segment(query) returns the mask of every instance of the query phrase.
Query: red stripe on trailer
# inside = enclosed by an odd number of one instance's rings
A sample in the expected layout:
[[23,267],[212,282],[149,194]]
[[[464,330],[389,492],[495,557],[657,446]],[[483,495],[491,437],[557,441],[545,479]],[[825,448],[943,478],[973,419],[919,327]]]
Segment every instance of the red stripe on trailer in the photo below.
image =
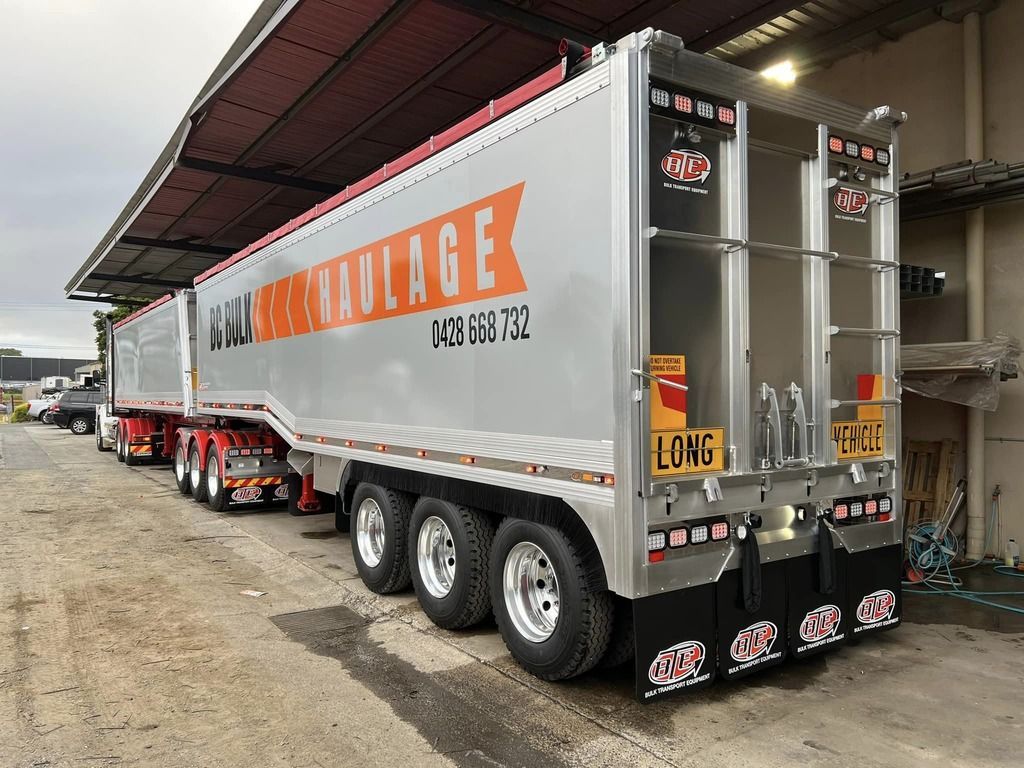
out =
[[[193,284],[197,285],[313,220],[381,184],[388,179],[439,152],[563,82],[565,78],[561,62],[551,69],[517,89],[489,104],[459,123],[350,186],[296,218],[264,236],[226,260],[210,268],[196,277]],[[266,325],[261,329],[265,334],[268,329]],[[261,305],[267,300],[264,295]]]

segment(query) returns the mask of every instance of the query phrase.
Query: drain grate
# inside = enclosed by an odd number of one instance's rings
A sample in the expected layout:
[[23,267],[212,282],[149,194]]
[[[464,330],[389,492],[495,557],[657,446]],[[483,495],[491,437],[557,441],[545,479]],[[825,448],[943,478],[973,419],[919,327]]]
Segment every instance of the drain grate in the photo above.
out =
[[364,617],[344,606],[338,606],[288,613],[271,617],[271,621],[283,632],[291,638],[299,642],[320,637],[333,635],[366,625],[368,621]]

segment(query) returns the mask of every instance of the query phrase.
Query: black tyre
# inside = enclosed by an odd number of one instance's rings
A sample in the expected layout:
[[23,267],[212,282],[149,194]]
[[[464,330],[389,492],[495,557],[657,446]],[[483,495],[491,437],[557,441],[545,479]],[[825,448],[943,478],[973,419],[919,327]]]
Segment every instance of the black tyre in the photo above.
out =
[[632,606],[632,602],[619,596],[613,596],[614,610],[614,621],[608,648],[600,663],[602,668],[611,668],[619,666],[634,658],[635,650],[635,639]]
[[351,540],[354,560],[363,583],[372,591],[379,594],[393,593],[407,588],[410,583],[410,572],[408,555],[408,529],[414,498],[409,495],[367,483],[360,483],[355,490],[352,506],[353,514]]
[[115,431],[115,454],[118,461],[123,463],[125,461],[124,450],[120,425],[118,425]]
[[108,452],[112,450],[112,448],[105,446],[103,442],[102,431],[100,428],[95,429],[96,441],[96,447],[99,452]]
[[53,420],[52,416],[48,410],[44,410],[39,414],[38,419],[41,423],[48,424],[52,424]]
[[201,468],[201,458],[198,443],[193,443],[190,449],[189,454],[190,485],[192,497],[197,502],[205,502],[207,498],[207,491],[206,474],[205,470]]
[[437,626],[447,629],[463,629],[479,623],[491,612],[491,604],[488,583],[490,552],[494,534],[494,525],[486,514],[478,510],[427,497],[420,497],[413,510],[409,530],[409,565],[414,589],[423,611]]
[[188,496],[191,492],[190,476],[186,453],[186,447],[181,439],[177,439],[175,445],[172,462],[176,485],[180,493]]
[[76,435],[83,435],[91,431],[92,425],[89,419],[83,416],[76,416],[71,419],[68,426],[71,432]]
[[492,548],[489,582],[494,612],[502,638],[515,660],[529,672],[545,680],[561,680],[581,674],[593,668],[605,654],[611,638],[614,612],[610,592],[588,588],[588,573],[579,547],[560,530],[542,524],[507,517],[498,529]]
[[209,507],[215,511],[224,511],[227,507],[227,495],[221,475],[221,469],[219,461],[219,452],[216,444],[210,443],[207,453],[205,472],[206,482],[206,496]]

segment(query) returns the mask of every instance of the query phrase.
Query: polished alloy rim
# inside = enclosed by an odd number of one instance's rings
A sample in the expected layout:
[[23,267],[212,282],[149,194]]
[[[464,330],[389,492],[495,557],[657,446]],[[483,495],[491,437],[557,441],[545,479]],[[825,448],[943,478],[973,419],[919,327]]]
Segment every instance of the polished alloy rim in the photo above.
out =
[[179,444],[175,451],[174,464],[175,474],[178,481],[181,482],[185,479],[186,470],[183,447]]
[[219,489],[219,470],[218,461],[211,457],[207,463],[207,479],[208,495],[211,499],[216,496]]
[[75,420],[72,424],[72,432],[76,434],[83,434],[87,429],[87,425],[84,421],[80,420]]
[[368,567],[376,567],[382,560],[385,543],[385,528],[383,516],[380,507],[374,499],[368,498],[361,503],[357,513],[356,527],[357,547],[361,558]]
[[449,594],[454,584],[456,569],[456,555],[451,533],[445,522],[437,516],[431,516],[424,521],[419,531],[417,543],[417,559],[419,572],[423,583],[428,592],[435,598],[443,598]]
[[558,585],[553,565],[543,550],[531,542],[520,542],[511,549],[505,561],[503,580],[504,599],[510,619],[519,633],[530,642],[539,643],[548,639],[554,631],[557,624],[560,603]]
[[200,488],[200,482],[201,478],[200,476],[201,470],[199,464],[199,457],[197,452],[193,452],[191,457],[190,468],[190,481],[193,488]]

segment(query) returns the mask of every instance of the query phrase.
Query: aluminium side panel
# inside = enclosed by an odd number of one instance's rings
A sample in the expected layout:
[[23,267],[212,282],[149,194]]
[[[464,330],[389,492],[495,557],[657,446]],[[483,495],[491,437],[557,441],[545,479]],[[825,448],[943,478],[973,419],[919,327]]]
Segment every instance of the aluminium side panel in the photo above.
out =
[[294,446],[312,452],[409,467],[611,507],[614,469],[612,224],[619,215],[611,193],[613,163],[609,66],[598,66],[197,286],[199,309],[198,413],[237,416],[239,407],[249,406],[249,416],[270,422]]
[[189,385],[185,372],[191,370],[192,362],[183,358],[183,350],[188,348],[189,329],[181,319],[188,316],[190,302],[193,308],[190,316],[194,317],[194,292],[182,291],[173,298],[114,328],[113,333],[114,362],[113,367],[115,408],[158,411],[186,415],[189,404],[186,389]]

